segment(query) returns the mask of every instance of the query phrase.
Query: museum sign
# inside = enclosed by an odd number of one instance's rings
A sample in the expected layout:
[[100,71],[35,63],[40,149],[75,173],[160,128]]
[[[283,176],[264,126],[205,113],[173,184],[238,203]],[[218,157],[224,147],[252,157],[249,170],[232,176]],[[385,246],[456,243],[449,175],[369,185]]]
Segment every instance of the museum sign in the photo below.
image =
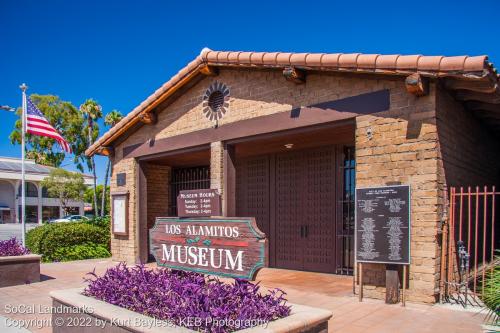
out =
[[155,258],[158,265],[171,268],[221,276],[253,280],[257,272],[263,267],[267,266],[267,242],[264,233],[259,230],[254,218],[195,218],[159,217],[150,232],[150,252]]

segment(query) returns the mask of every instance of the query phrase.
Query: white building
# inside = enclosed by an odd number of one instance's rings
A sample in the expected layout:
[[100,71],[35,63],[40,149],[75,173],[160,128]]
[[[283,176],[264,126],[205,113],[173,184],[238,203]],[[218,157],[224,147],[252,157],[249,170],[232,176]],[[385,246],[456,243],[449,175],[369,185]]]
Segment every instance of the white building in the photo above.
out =
[[[26,223],[40,223],[45,220],[62,217],[64,213],[58,198],[51,198],[45,189],[40,184],[43,179],[47,177],[50,171],[54,168],[37,164],[31,160],[25,160],[26,202]],[[20,223],[21,201],[21,170],[22,164],[20,158],[0,157],[0,223]],[[69,205],[71,208],[71,214],[84,215],[84,201],[72,201]],[[86,185],[91,185],[94,177],[83,174],[84,180]]]

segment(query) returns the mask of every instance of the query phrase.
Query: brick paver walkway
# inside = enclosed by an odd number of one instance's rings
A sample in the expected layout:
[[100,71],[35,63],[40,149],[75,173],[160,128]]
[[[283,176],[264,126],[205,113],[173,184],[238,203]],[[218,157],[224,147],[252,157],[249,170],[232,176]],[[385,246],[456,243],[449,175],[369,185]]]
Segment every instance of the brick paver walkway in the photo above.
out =
[[[427,332],[437,333],[460,332],[481,332],[481,325],[484,315],[438,305],[432,306],[428,305],[407,303],[406,308],[396,305],[385,305],[383,301],[366,299],[361,304],[352,294],[352,278],[325,274],[292,271],[273,269],[264,269],[259,273],[258,278],[264,287],[279,287],[287,292],[289,301],[322,308],[330,309],[334,315],[329,324],[330,332],[354,333],[361,332],[365,333],[372,332]],[[50,319],[50,314],[39,313],[40,307],[51,306],[51,301],[48,293],[53,290],[79,287],[83,287],[85,283],[82,278],[86,273],[96,268],[96,273],[102,273],[107,267],[116,264],[109,260],[98,259],[63,263],[42,264],[41,271],[44,276],[42,282],[29,285],[0,288],[0,315],[11,318],[20,319]],[[7,313],[11,307],[19,305],[34,307],[34,313],[22,314]],[[32,332],[51,332],[51,327],[29,327]]]

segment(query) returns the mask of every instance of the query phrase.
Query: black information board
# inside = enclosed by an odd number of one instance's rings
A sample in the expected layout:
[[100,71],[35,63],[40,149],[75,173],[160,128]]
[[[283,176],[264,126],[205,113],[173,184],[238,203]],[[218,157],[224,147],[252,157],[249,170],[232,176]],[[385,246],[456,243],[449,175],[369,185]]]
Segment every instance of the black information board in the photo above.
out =
[[410,264],[410,187],[407,185],[397,185],[395,186],[387,186],[356,189],[356,237],[355,241],[356,247],[356,260],[359,262],[366,262],[396,264]]

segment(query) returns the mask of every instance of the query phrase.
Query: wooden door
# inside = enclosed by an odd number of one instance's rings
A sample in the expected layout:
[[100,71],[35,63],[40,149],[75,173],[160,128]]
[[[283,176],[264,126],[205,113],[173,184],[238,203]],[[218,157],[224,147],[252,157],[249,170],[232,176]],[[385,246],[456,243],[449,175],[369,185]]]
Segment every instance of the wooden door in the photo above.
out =
[[304,168],[301,175],[305,178],[304,192],[303,197],[302,221],[306,229],[304,237],[304,270],[331,273],[335,273],[335,250],[336,190],[335,172],[336,168],[335,147],[329,146],[308,151],[304,159]]
[[268,239],[270,238],[270,194],[269,187],[270,183],[269,170],[269,156],[260,156],[256,157],[243,159],[238,160],[236,164],[236,215],[242,217],[255,217],[259,229],[265,233]]
[[236,163],[236,211],[238,216],[255,216],[259,228],[268,236],[270,248],[270,263],[272,267],[323,272],[335,272],[335,236],[336,206],[335,202],[336,184],[335,169],[336,171],[335,146],[298,151],[294,151],[240,159]]
[[276,266],[280,268],[296,269],[303,270],[305,244],[303,236],[305,231],[304,230],[304,179],[303,175],[304,167],[304,152],[286,152],[288,153],[277,154],[275,160],[275,169],[273,173],[275,178],[274,201],[275,219],[274,217],[275,233],[275,249],[274,253]]

